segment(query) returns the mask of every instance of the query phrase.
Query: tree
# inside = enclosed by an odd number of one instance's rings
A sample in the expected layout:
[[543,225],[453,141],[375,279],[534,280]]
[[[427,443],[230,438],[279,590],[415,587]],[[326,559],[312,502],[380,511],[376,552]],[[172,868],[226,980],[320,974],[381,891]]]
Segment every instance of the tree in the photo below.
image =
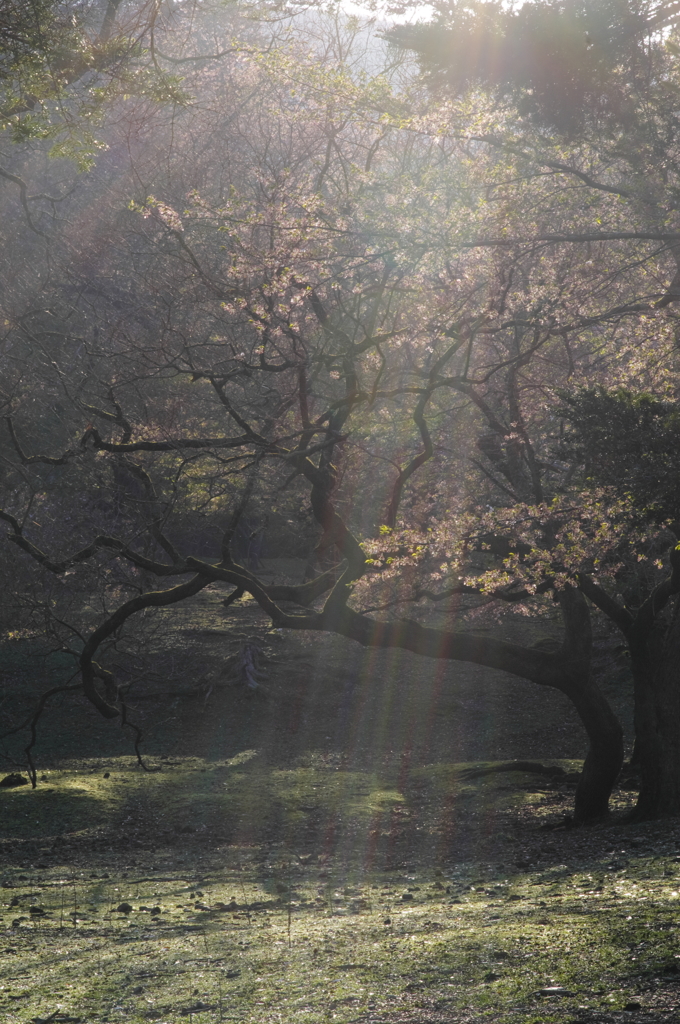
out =
[[[14,545],[35,562],[36,606],[58,641],[78,659],[86,695],[107,716],[120,712],[104,652],[126,621],[142,609],[182,600],[215,579],[252,593],[277,625],[297,629],[333,629],[365,644],[403,646],[431,656],[466,659],[512,671],[573,695],[595,743],[578,797],[579,816],[601,813],[621,758],[620,729],[588,676],[588,624],[575,591],[560,595],[569,634],[570,658],[462,633],[434,631],[416,621],[376,619],[349,604],[352,585],[370,570],[369,561],[336,503],[343,500],[338,479],[352,421],[398,466],[373,516],[396,524],[403,494],[432,454],[425,414],[442,385],[440,378],[474,341],[474,331],[443,331],[457,303],[462,314],[467,296],[456,296],[431,323],[433,268],[423,265],[423,245],[394,241],[395,219],[416,236],[427,205],[429,163],[438,146],[375,122],[376,106],[399,111],[399,101],[379,78],[357,83],[341,67],[333,74],[309,62],[303,95],[290,104],[290,64],[286,54],[276,53],[262,72],[254,64],[232,67],[229,147],[223,155],[233,169],[227,202],[209,203],[217,168],[223,196],[225,167],[211,150],[209,163],[193,165],[194,182],[206,175],[185,214],[161,199],[142,199],[128,216],[127,258],[89,255],[80,237],[77,262],[88,271],[54,282],[49,312],[15,315],[7,442],[16,452],[6,485],[12,500],[3,512]],[[281,486],[290,475],[305,486],[321,532],[317,553],[345,560],[305,584],[265,588],[255,573],[235,563],[229,547],[248,501]],[[215,565],[192,553],[191,521],[203,505],[213,523],[222,520],[222,559]],[[411,420],[424,447],[404,460],[381,421],[403,417],[407,449],[413,446]],[[108,610],[85,628],[77,597],[97,588]],[[286,601],[305,607],[328,593],[321,609],[295,614]],[[55,599],[50,580],[70,574],[66,592]],[[405,212],[400,196],[419,191],[414,212]],[[157,591],[148,581],[155,576],[180,583]],[[362,466],[353,450],[354,472],[373,473],[374,460]],[[24,515],[28,507],[42,531],[41,543]],[[441,434],[449,431],[447,416],[434,410]],[[65,544],[67,521],[71,543],[79,536],[80,551]],[[388,224],[393,237],[387,246],[379,241]],[[46,415],[59,397],[60,416]],[[95,503],[86,496],[94,491],[108,497]],[[600,748],[603,722],[607,752]]]
[[585,476],[631,497],[642,514],[662,525],[669,522],[675,534],[680,532],[677,521],[680,498],[675,468],[675,456],[678,446],[678,411],[676,403],[658,398],[651,394],[620,387],[612,389],[596,386],[564,393],[565,410],[570,428],[561,442],[562,453],[583,466]]
[[[454,109],[459,135],[518,158],[526,179],[546,175],[566,189],[579,189],[582,210],[569,229],[537,230],[534,218],[524,227],[511,214],[495,238],[481,233],[468,241],[471,246],[579,246],[582,265],[593,266],[583,247],[596,246],[607,263],[620,260],[616,286],[609,275],[609,314],[597,313],[592,322],[620,322],[621,315],[651,323],[659,309],[670,311],[677,298],[677,186],[678,156],[674,130],[678,85],[677,45],[673,31],[679,14],[676,4],[579,3],[534,3],[515,10],[492,4],[441,6],[433,25],[394,29],[390,36],[398,43],[415,49],[434,86],[462,99]],[[645,816],[679,812],[680,774],[675,737],[678,728],[677,687],[671,665],[677,661],[675,623],[680,582],[675,548],[671,553],[670,573],[631,608],[573,566],[572,580],[622,631],[629,645],[636,683],[636,744],[643,778],[637,814]],[[627,467],[641,447],[628,431],[634,408],[619,402],[617,448]],[[470,103],[470,87],[482,87],[487,97],[484,130],[467,129],[465,99]],[[660,290],[652,291],[631,271],[645,266],[647,282],[662,279],[664,261],[671,267]],[[646,471],[639,465],[623,474],[637,493]],[[668,397],[663,387],[653,392],[656,403]],[[590,312],[583,306],[577,311],[585,326]],[[648,510],[648,519],[658,519],[659,505]],[[534,190],[533,205],[542,203],[541,190]],[[620,283],[626,279],[626,295],[622,304]],[[665,486],[663,500],[672,499],[672,489]],[[671,354],[668,371],[672,377],[675,357]],[[611,481],[611,468],[599,477]],[[608,277],[596,274],[603,287]]]
[[[105,145],[105,122],[133,100],[137,102],[136,118],[140,116],[139,103],[145,104],[148,122],[159,109],[185,105],[190,100],[179,73],[185,62],[220,60],[221,54],[209,53],[210,40],[193,33],[199,52],[188,55],[182,47],[183,31],[193,20],[190,11],[181,5],[149,4],[141,0],[97,0],[88,4],[57,0],[1,0],[0,5],[0,178],[15,188],[25,221],[33,232],[47,242],[64,198],[77,185],[78,175],[92,168]],[[31,180],[40,157],[47,157],[59,165],[58,172],[40,174],[49,190],[33,190]],[[156,43],[165,40],[171,53],[158,52]],[[57,187],[50,187],[50,178],[56,179]],[[71,162],[66,171],[62,160]]]
[[676,404],[621,389],[610,391],[590,388],[565,397],[569,406],[572,431],[565,443],[576,451],[587,472],[630,497],[643,518],[668,526],[665,545],[670,548],[672,575],[641,595],[624,591],[627,607],[617,610],[622,629],[628,640],[636,686],[636,755],[643,773],[639,813],[651,816],[663,812],[674,813],[678,801],[676,737],[677,729],[677,674],[674,661],[677,653],[677,607],[669,618],[659,620],[665,604],[678,589],[680,578],[677,484],[674,466],[678,412]]

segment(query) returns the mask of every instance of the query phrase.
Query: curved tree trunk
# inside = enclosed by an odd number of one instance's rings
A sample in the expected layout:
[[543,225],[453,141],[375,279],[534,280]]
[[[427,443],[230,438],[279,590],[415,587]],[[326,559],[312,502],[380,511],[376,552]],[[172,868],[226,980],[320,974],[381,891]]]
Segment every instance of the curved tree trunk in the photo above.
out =
[[586,730],[589,740],[589,748],[576,791],[574,812],[576,823],[586,823],[603,819],[607,814],[611,791],[622,766],[624,757],[623,730],[608,702],[593,680],[589,679],[586,684],[569,692],[565,691],[572,701]]
[[572,701],[589,739],[589,747],[577,789],[574,810],[575,822],[583,824],[601,820],[608,814],[610,796],[624,759],[623,730],[609,703],[593,678],[591,670],[592,640],[591,618],[588,604],[582,593],[574,587],[568,587],[558,594],[565,631],[560,653],[549,653],[496,640],[458,632],[446,633],[424,627],[414,622],[381,623],[343,608],[340,615],[324,625],[367,646],[400,647],[433,657],[468,661],[500,669],[561,691]]
[[[568,587],[558,593],[565,630],[562,648],[556,653],[456,630],[445,630],[428,627],[414,620],[405,619],[382,621],[353,610],[346,605],[345,578],[341,576],[322,612],[302,615],[288,613],[274,604],[268,591],[248,580],[242,581],[278,627],[331,632],[345,636],[366,647],[403,649],[438,660],[464,661],[504,671],[562,692],[573,702],[589,738],[590,745],[577,791],[574,817],[578,823],[600,820],[607,814],[610,794],[623,762],[622,728],[591,675],[592,632],[588,605],[582,593],[574,587]],[[207,578],[237,582],[233,572],[192,557],[187,559],[187,565]]]

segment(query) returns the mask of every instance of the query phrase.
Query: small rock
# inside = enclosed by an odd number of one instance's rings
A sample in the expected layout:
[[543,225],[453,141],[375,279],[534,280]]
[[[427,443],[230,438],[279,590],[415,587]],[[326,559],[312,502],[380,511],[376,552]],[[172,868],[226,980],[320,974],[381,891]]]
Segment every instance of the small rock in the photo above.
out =
[[144,991],[144,987],[140,985],[139,985],[132,989],[132,994],[137,995],[141,995]]
[[125,914],[129,914],[133,909],[133,908],[130,904],[126,902],[122,902],[117,908],[117,912]]
[[229,904],[219,901],[215,903],[212,909],[216,911],[223,912],[229,911],[233,912],[239,909],[237,902],[233,898]]
[[406,892],[402,894],[401,899],[404,901],[410,901],[414,899],[413,893],[409,892]]

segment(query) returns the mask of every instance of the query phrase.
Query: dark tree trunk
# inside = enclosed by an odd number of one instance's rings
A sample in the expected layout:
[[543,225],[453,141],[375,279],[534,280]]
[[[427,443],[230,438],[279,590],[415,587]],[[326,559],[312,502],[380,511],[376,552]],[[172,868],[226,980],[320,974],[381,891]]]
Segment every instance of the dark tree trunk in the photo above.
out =
[[624,759],[623,730],[609,703],[593,678],[591,670],[592,631],[589,607],[582,593],[574,587],[567,587],[558,596],[565,630],[562,648],[558,653],[549,653],[463,633],[442,634],[413,622],[378,623],[344,609],[342,617],[334,622],[332,628],[368,646],[398,646],[434,657],[469,661],[495,667],[559,690],[572,701],[589,739],[589,747],[575,797],[574,818],[577,823],[588,823],[601,820],[608,814],[610,796]]
[[608,813],[611,791],[622,766],[624,755],[622,727],[606,699],[592,679],[588,679],[585,684],[566,693],[573,702],[589,738],[589,748],[576,791],[574,812],[576,823],[587,823],[603,819]]
[[559,593],[559,598],[565,630],[565,636],[562,655],[569,684],[560,687],[571,700],[588,735],[589,747],[575,796],[574,816],[577,823],[587,823],[603,819],[608,814],[611,791],[622,766],[624,754],[622,727],[604,695],[593,678],[591,669],[592,653],[592,627],[589,607],[582,593],[573,587],[569,587]]
[[650,819],[668,816],[680,815],[680,603],[676,602],[670,624],[657,620],[643,642],[631,642],[632,663],[635,685],[636,758],[641,774],[641,787],[635,814],[637,819]]

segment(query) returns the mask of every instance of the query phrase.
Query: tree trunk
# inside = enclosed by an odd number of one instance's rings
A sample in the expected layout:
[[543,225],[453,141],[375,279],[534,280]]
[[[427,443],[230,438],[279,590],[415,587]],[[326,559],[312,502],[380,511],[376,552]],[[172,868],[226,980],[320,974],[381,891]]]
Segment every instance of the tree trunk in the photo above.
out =
[[588,734],[589,748],[576,791],[574,813],[576,823],[586,823],[601,820],[607,815],[611,791],[622,766],[624,755],[622,727],[600,689],[591,678],[586,683],[565,692],[571,699]]
[[582,593],[574,587],[567,587],[558,594],[564,626],[564,642],[559,653],[549,653],[493,639],[458,632],[446,633],[424,627],[414,622],[380,623],[343,608],[342,615],[333,622],[331,628],[352,638],[367,646],[400,647],[433,657],[468,661],[501,669],[561,691],[572,701],[588,736],[589,747],[575,796],[574,819],[579,824],[602,820],[607,814],[612,789],[623,763],[624,754],[622,726],[593,678],[591,670],[592,630],[589,607]]
[[638,820],[680,815],[680,602],[676,602],[670,624],[664,629],[665,624],[657,620],[644,642],[631,644],[632,663],[635,685],[636,758],[641,771],[641,788],[634,815]]
[[601,820],[608,814],[611,791],[623,764],[623,730],[607,700],[592,676],[592,625],[589,607],[584,595],[574,587],[566,587],[558,595],[565,631],[564,642],[561,654],[568,683],[559,687],[572,701],[588,736],[589,747],[575,795],[574,817],[577,823],[586,823]]
[[[590,745],[576,795],[575,818],[578,823],[599,820],[607,815],[610,793],[623,762],[622,727],[591,675],[592,632],[588,605],[582,593],[574,587],[567,587],[558,593],[565,630],[563,646],[556,653],[462,631],[435,629],[409,619],[382,621],[352,610],[343,599],[327,602],[322,612],[303,615],[289,613],[276,606],[265,588],[255,587],[251,591],[275,625],[284,628],[331,632],[343,635],[366,647],[404,649],[429,658],[469,662],[507,672],[562,692],[573,702],[589,738]],[[207,578],[234,583],[238,579],[232,572],[190,556],[186,564]],[[342,577],[336,585],[336,593],[343,585]]]

